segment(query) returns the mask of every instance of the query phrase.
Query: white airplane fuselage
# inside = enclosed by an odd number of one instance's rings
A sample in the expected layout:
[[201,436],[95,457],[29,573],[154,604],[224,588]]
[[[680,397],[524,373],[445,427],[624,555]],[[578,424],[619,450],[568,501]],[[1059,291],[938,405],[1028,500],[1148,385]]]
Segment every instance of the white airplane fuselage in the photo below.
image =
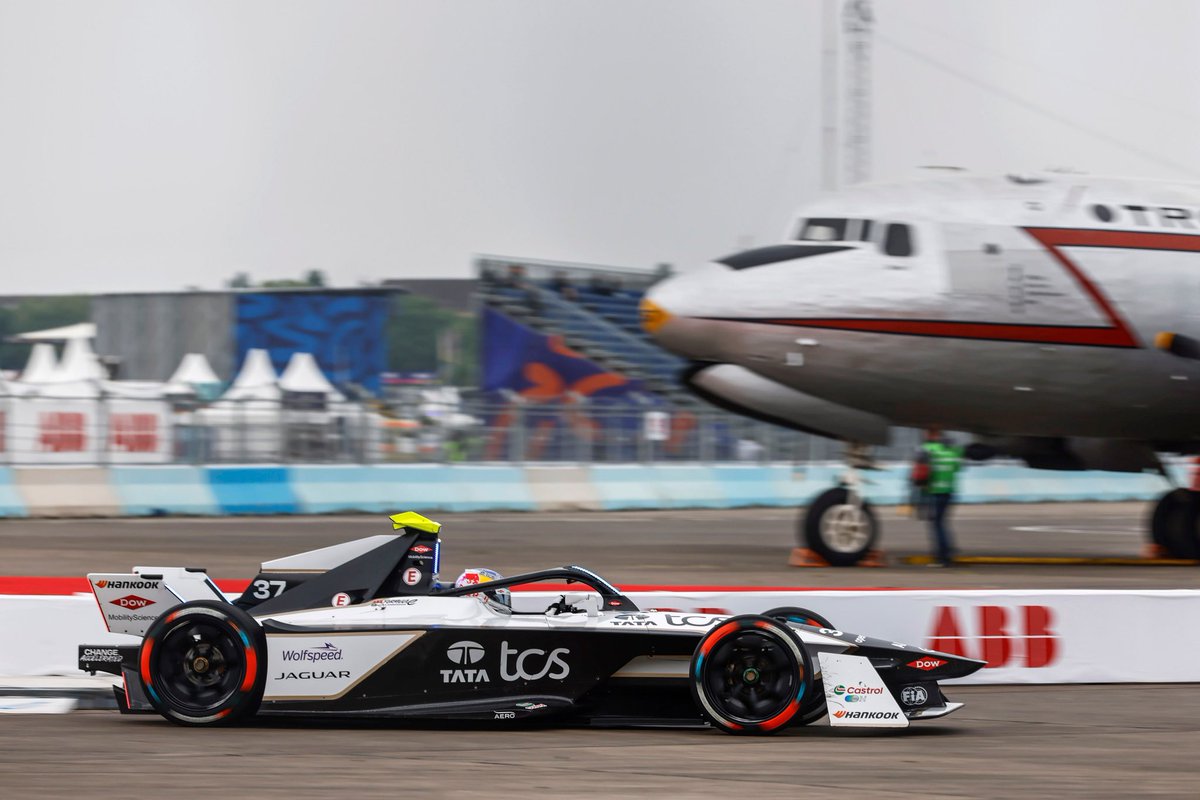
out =
[[1200,362],[1156,349],[1154,337],[1162,331],[1200,339],[1200,185],[1067,176],[1044,179],[959,178],[855,187],[804,208],[786,243],[724,258],[655,286],[644,301],[648,328],[663,346],[697,362],[736,365],[786,388],[899,425],[937,424],[982,435],[1124,439],[1163,444],[1200,440]]

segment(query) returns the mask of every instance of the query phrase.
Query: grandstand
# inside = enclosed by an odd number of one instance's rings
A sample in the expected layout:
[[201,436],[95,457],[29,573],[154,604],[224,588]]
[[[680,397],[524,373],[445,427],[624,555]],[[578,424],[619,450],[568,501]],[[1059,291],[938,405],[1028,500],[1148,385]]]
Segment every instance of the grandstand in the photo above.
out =
[[540,332],[561,335],[569,346],[601,366],[628,377],[675,406],[695,406],[700,403],[680,386],[677,377],[687,362],[655,345],[640,327],[638,305],[647,288],[668,273],[663,269],[653,273],[604,267],[490,257],[481,257],[477,262],[480,295],[485,304]]

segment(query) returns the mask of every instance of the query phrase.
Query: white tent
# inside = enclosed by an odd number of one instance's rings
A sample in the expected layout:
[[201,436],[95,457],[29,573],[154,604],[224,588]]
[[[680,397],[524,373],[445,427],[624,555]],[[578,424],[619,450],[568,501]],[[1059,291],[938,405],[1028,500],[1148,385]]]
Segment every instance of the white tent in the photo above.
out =
[[20,376],[21,383],[44,383],[52,380],[57,370],[57,361],[53,345],[46,343],[38,343],[33,346],[28,360]]
[[189,353],[184,356],[175,372],[169,379],[168,383],[198,384],[219,383],[219,379],[213,370],[205,355],[201,353]]
[[65,347],[62,359],[50,380],[57,383],[64,383],[94,380],[102,380],[107,378],[107,372],[92,349],[88,339],[84,338],[69,339]]
[[86,322],[55,328],[18,334],[10,338],[16,341],[26,342],[37,341],[68,341],[76,339],[94,339],[97,333],[97,328],[95,324],[90,322]]
[[345,399],[325,377],[312,354],[298,352],[293,354],[279,381],[280,389],[291,392],[308,392],[325,394],[330,402],[340,402]]
[[167,382],[165,389],[166,394],[191,394],[200,389],[219,387],[220,381],[203,353],[189,353],[184,356],[179,365]]
[[267,351],[262,349],[251,349],[247,353],[241,369],[230,387],[221,398],[220,403],[259,400],[278,401],[282,395],[278,383],[278,378],[272,365]]

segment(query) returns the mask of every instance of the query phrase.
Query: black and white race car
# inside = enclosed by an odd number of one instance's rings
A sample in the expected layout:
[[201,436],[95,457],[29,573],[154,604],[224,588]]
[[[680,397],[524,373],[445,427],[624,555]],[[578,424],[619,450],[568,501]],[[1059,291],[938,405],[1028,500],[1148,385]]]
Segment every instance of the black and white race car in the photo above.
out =
[[[793,607],[729,617],[641,609],[603,578],[576,565],[448,587],[439,586],[440,525],[409,511],[392,517],[394,533],[365,538],[268,562],[240,597],[229,601],[201,569],[137,567],[132,574],[89,574],[89,581],[110,631],[142,637],[140,643],[79,646],[79,668],[121,677],[113,690],[122,713],[153,712],[185,725],[222,725],[262,715],[319,715],[427,720],[551,721],[564,724],[712,726],[736,734],[765,734],[827,718],[833,726],[906,727],[910,721],[945,716],[963,704],[948,702],[937,682],[974,673],[984,662],[836,630],[817,614]],[[513,609],[509,587],[546,583],[579,585],[579,595],[564,593],[535,610]]]

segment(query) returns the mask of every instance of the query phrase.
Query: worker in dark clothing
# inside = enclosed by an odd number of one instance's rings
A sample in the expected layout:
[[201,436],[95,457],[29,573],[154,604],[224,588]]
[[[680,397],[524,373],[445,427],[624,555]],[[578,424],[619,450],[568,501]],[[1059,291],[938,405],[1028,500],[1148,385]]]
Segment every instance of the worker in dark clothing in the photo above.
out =
[[944,567],[952,565],[955,551],[952,534],[947,525],[947,518],[954,499],[958,475],[962,467],[963,457],[962,449],[943,439],[940,428],[932,427],[926,430],[926,438],[913,471],[914,482],[922,481],[935,559],[929,566]]

